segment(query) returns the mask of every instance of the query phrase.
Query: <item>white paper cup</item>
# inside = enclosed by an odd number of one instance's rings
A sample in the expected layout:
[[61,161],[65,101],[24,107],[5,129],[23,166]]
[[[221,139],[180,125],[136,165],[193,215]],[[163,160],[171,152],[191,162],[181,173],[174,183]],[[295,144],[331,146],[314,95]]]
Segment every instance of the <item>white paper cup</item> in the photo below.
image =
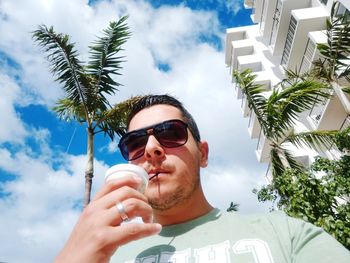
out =
[[142,179],[142,183],[138,189],[136,189],[142,193],[144,193],[148,183],[148,175],[146,171],[141,167],[133,164],[118,164],[111,167],[106,171],[105,178],[105,182],[109,181],[108,180],[121,178],[125,176],[137,176],[141,178]]

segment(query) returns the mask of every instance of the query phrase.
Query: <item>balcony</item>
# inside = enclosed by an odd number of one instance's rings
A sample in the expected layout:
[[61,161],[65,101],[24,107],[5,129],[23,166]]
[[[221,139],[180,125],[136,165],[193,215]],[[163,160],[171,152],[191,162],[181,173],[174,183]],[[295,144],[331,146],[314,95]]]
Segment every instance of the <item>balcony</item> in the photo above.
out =
[[342,88],[336,84],[334,84],[333,87],[334,90],[333,95],[330,99],[325,100],[322,104],[314,106],[310,112],[308,119],[312,127],[316,130],[339,130],[350,112],[350,96],[342,91]]
[[250,136],[250,138],[258,138],[261,128],[260,124],[253,110],[250,111],[248,127],[248,132]]
[[291,14],[292,10],[297,9],[303,9],[309,7],[309,1],[301,0],[271,0],[271,12],[267,17],[265,25],[264,33],[264,37],[269,45],[273,56],[282,54],[287,35],[288,30],[291,18]]
[[309,32],[308,35],[308,39],[307,43],[302,59],[299,70],[300,74],[302,74],[310,70],[313,66],[313,62],[320,58],[320,54],[317,48],[317,44],[320,43],[326,43],[327,41],[327,37],[324,31],[315,31],[313,32]]
[[257,146],[256,151],[256,155],[259,162],[269,162],[270,158],[270,154],[271,148],[269,140],[266,138],[262,130],[260,130]]
[[237,67],[238,71],[242,71],[246,69],[252,69],[250,70],[254,73],[255,72],[262,71],[262,63],[260,59],[260,58],[255,55],[247,55],[243,56],[239,56],[237,59]]
[[[269,92],[271,89],[271,82],[269,78],[268,79],[268,74],[264,71],[260,71],[258,72],[254,72],[254,73],[256,76],[256,78],[254,82],[255,84],[259,84],[263,86],[263,88],[267,91],[265,95],[266,96],[268,96]],[[243,94],[241,90],[239,87],[239,92],[237,89],[237,97],[238,99],[240,95],[241,101],[241,108],[243,115],[244,119],[245,118],[251,115],[251,110],[248,105],[248,102],[244,93]],[[257,120],[255,120],[256,118],[252,120],[252,125],[257,125]]]
[[[336,145],[332,145],[330,148],[325,151],[324,152],[325,157],[332,160],[339,160],[342,156],[343,153],[338,149]],[[350,127],[350,115],[348,115],[343,122],[339,130],[342,131],[349,127]]]
[[238,99],[242,99],[243,95],[242,91],[239,84],[235,82],[234,83],[234,87],[236,94],[236,98]]
[[245,56],[253,54],[254,50],[254,46],[252,40],[247,38],[246,34],[247,34],[246,30],[242,29],[243,28],[240,28],[236,29],[231,29],[227,30],[226,43],[225,61],[227,66],[230,66],[230,69],[231,75],[233,71],[238,69],[238,63],[237,61],[240,56]]
[[242,113],[244,118],[248,117],[251,111],[251,110],[248,105],[248,99],[247,101],[246,96],[243,92],[242,94],[241,107]]
[[249,39],[244,39],[246,40],[242,40],[232,41],[231,46],[232,44],[232,48],[231,67],[231,72],[234,70],[238,69],[238,57],[243,56],[252,55],[254,51],[254,47],[252,41]]
[[[249,117],[248,128],[248,132],[251,138],[258,138],[261,128],[260,124],[253,110],[249,110],[248,113]],[[267,79],[268,74],[264,71],[254,73],[257,74],[257,78],[255,79],[255,83],[258,84],[263,85],[263,88],[267,91],[266,93],[266,97],[268,96],[269,92],[271,89],[271,83],[270,79]]]
[[308,32],[315,31],[319,31],[325,29],[326,23],[327,13],[323,7],[317,7],[315,8],[310,8],[295,10],[293,10],[287,35],[282,55],[281,65],[287,69],[294,70],[300,67],[303,57],[305,48],[307,44],[308,40]]
[[246,30],[239,28],[231,28],[226,30],[226,42],[225,47],[226,45],[225,58],[225,62],[227,66],[229,66],[233,63],[231,62],[232,56],[232,41],[242,40],[246,39]]

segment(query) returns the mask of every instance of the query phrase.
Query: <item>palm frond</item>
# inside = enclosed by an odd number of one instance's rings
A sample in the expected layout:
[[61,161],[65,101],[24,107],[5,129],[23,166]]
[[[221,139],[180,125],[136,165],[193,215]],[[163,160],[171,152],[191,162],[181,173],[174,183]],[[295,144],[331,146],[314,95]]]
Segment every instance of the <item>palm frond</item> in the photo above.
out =
[[300,164],[298,162],[289,151],[285,149],[279,145],[274,145],[271,150],[270,153],[271,166],[273,178],[277,178],[277,177],[282,175],[287,169],[294,169],[300,171],[304,170],[304,167]]
[[240,88],[245,95],[248,103],[248,107],[253,110],[260,124],[264,131],[266,130],[266,124],[264,120],[265,116],[264,116],[266,105],[266,98],[262,94],[267,90],[263,88],[263,85],[253,83],[256,79],[256,75],[252,74],[251,69],[247,69],[241,72],[235,71],[234,70],[233,75]]
[[37,30],[32,33],[32,36],[35,42],[44,49],[44,52],[47,53],[47,58],[51,65],[51,70],[53,74],[57,76],[57,81],[63,84],[68,99],[73,101],[78,104],[82,104],[86,105],[87,89],[86,84],[85,73],[82,65],[78,58],[78,53],[74,48],[74,43],[70,43],[68,35],[59,34],[54,31],[53,27],[48,28],[44,25],[41,25]]
[[316,66],[315,72],[319,74],[323,74],[328,80],[332,80],[346,76],[350,75],[350,60],[349,56],[350,50],[350,24],[347,20],[347,17],[344,15],[337,15],[336,12],[339,7],[340,2],[336,1],[332,5],[331,15],[326,24],[327,44],[318,43],[317,47],[321,55],[321,59],[315,64]]
[[100,130],[98,131],[103,133],[109,136],[113,141],[116,135],[121,136],[126,133],[127,129],[127,118],[133,105],[142,97],[138,96],[134,96],[124,101],[119,103],[112,108],[104,112],[99,116],[99,120],[96,124]]
[[301,171],[305,171],[306,169],[303,165],[298,162],[294,155],[289,152],[288,150],[284,149],[284,154],[286,159],[289,164],[291,169],[301,172]]
[[324,150],[329,148],[334,144],[335,140],[335,136],[338,132],[334,130],[332,131],[321,131],[317,130],[315,131],[302,132],[300,133],[294,134],[290,134],[285,138],[284,142],[289,142],[298,147],[302,148],[306,146],[317,151]]
[[[346,87],[342,88],[342,91],[346,93],[350,94],[350,87]],[[349,80],[349,82],[350,82],[350,81]]]
[[272,105],[276,105],[276,110],[280,112],[281,122],[281,127],[285,129],[295,124],[295,120],[297,119],[299,114],[303,112],[311,109],[314,105],[322,102],[324,98],[328,98],[331,96],[329,90],[330,88],[323,83],[317,81],[311,80],[307,80],[302,82],[299,82],[283,90],[276,95],[276,97],[269,98],[268,103]]
[[56,106],[52,108],[57,114],[59,118],[66,121],[70,121],[75,120],[81,123],[86,121],[84,109],[84,106],[81,104],[77,104],[73,101],[67,98],[65,98],[57,101]]
[[124,56],[117,56],[118,53],[123,50],[122,46],[130,36],[129,28],[126,23],[127,16],[123,16],[119,21],[110,23],[107,29],[103,30],[103,36],[98,38],[89,48],[90,48],[91,59],[87,68],[89,75],[94,76],[95,81],[93,89],[95,93],[102,97],[103,100],[106,104],[105,94],[114,94],[117,89],[121,84],[115,81],[111,76],[114,75],[120,75],[119,70],[122,69],[121,64],[123,61]]
[[283,89],[290,86],[295,84],[298,82],[307,80],[312,77],[311,72],[307,71],[303,73],[302,73],[296,68],[295,70],[287,69],[285,69],[286,78],[284,79],[275,86],[281,86],[282,88]]

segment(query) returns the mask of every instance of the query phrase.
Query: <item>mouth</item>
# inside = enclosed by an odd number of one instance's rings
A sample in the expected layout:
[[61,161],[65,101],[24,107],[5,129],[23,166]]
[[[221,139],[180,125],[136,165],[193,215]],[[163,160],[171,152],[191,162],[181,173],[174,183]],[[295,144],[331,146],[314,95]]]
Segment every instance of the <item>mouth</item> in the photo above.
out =
[[150,181],[155,178],[160,174],[160,172],[156,172],[156,173],[149,177],[149,181]]

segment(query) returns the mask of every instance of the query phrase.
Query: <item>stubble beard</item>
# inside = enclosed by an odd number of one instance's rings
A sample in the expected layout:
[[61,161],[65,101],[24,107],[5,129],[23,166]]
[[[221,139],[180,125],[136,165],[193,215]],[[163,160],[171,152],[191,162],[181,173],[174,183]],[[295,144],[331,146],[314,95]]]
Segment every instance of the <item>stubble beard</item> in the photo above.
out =
[[148,198],[148,201],[152,208],[154,209],[162,212],[174,207],[179,206],[183,204],[188,200],[189,200],[194,193],[196,191],[200,184],[200,176],[198,175],[195,180],[191,183],[191,187],[187,189],[187,188],[180,185],[171,193],[160,198]]

